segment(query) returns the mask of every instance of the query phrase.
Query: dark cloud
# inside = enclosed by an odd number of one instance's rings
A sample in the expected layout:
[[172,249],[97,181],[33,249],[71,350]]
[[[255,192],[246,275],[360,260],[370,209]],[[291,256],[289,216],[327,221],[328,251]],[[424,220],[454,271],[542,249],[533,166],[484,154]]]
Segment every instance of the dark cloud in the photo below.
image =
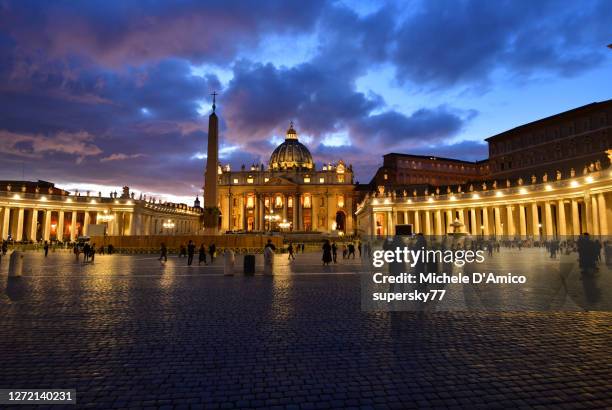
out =
[[549,72],[567,76],[591,69],[603,61],[605,51],[604,46],[612,34],[609,23],[612,19],[612,7],[609,1],[589,1],[564,4],[562,8],[557,1],[521,2],[506,0],[492,2],[470,0],[466,1],[443,2],[425,1],[399,26],[395,39],[396,44],[392,59],[396,66],[398,78],[402,81],[409,81],[418,86],[437,88],[453,86],[486,84],[495,70],[500,70],[511,76],[528,77],[539,72]]

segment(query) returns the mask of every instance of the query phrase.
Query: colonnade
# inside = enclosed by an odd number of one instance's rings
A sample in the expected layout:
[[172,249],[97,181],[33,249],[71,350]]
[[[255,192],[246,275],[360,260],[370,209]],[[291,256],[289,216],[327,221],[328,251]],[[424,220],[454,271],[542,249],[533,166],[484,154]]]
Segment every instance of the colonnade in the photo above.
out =
[[[110,210],[103,206],[83,208],[65,206],[61,207],[47,201],[18,201],[13,199],[9,204],[3,205],[0,200],[0,239],[5,240],[10,238],[15,241],[47,241],[53,239],[59,241],[75,241],[78,236],[86,236],[90,234],[89,229],[92,224],[105,225],[106,234],[123,236],[132,235],[182,234],[199,232],[200,226],[198,214],[179,215],[149,210],[134,206],[123,206]],[[165,228],[163,222],[171,222]]]
[[511,187],[486,191],[463,192],[415,197],[398,197],[394,195],[377,195],[367,198],[357,209],[358,231],[371,235],[396,235],[398,225],[410,225],[413,233],[422,233],[428,235],[444,235],[457,232],[483,236],[504,236],[530,238],[547,238],[563,236],[576,236],[586,232],[596,236],[605,236],[610,234],[609,222],[612,217],[612,169],[574,178],[525,186]]

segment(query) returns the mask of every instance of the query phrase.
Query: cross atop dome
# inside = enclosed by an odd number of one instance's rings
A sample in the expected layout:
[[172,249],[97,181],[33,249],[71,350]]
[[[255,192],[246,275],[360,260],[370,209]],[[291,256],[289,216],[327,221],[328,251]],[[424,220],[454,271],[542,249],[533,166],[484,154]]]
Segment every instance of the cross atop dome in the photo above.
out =
[[290,126],[286,133],[286,140],[291,139],[296,140],[298,139],[298,135],[295,129],[294,128],[294,124],[292,120],[290,123]]

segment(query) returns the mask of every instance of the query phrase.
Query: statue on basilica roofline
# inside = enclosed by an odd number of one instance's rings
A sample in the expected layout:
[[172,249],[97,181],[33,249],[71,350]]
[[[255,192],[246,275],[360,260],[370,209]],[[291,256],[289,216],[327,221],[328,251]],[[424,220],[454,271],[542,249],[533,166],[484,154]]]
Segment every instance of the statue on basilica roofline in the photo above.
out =
[[497,182],[498,181],[494,180],[492,186],[493,189],[497,189]]
[[572,167],[570,170],[570,177],[573,177],[571,178],[575,177],[576,173],[575,169]]
[[548,182],[548,174],[545,172],[542,178],[543,183],[544,182]]
[[531,178],[531,182],[532,184],[536,184],[537,182],[537,178],[535,174],[532,174]]
[[598,171],[600,171],[602,168],[600,160],[597,160],[595,163],[595,169]]
[[562,171],[558,170],[556,172],[556,180],[561,180],[562,176],[561,172]]
[[511,183],[509,179],[506,179],[506,187],[508,187],[508,189],[511,185]]
[[472,192],[473,192],[474,188],[473,184],[470,184],[469,187],[469,191]]
[[519,186],[522,186],[524,182],[522,177],[519,177],[518,181],[517,181]]

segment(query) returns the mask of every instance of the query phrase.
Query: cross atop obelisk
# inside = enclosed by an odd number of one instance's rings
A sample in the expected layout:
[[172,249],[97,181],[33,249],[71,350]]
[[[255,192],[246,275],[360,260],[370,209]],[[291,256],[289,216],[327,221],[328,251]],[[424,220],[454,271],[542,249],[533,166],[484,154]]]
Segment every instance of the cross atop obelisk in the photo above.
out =
[[216,106],[216,96],[219,94],[215,91],[214,91],[210,94],[213,98],[212,108],[213,112],[215,112]]

